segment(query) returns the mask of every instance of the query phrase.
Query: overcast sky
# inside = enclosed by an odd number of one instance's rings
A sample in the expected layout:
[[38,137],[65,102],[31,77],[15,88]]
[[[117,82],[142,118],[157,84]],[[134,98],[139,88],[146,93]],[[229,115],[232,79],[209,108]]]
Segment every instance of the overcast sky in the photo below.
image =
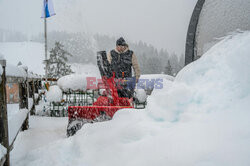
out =
[[[53,0],[55,10],[57,15],[48,20],[48,30],[50,31],[54,30],[75,32],[82,31],[92,34],[98,33],[103,34],[107,34],[113,36],[123,36],[132,41],[137,41],[141,40],[151,44],[157,47],[166,49],[170,52],[175,52],[178,54],[184,53],[187,28],[193,9],[197,0]],[[43,0],[0,0],[0,28],[20,31],[32,35],[43,32],[43,21],[41,18],[41,13]]]

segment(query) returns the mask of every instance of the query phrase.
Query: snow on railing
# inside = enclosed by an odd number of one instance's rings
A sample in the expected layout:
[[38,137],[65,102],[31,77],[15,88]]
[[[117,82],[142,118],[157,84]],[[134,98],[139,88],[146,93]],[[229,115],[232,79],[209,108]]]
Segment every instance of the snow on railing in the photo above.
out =
[[[0,111],[0,144],[1,142],[0,151],[0,166],[4,165],[9,166],[10,165],[9,158],[9,154],[13,147],[16,138],[19,133],[19,131],[28,129],[29,113],[33,111],[34,106],[31,106],[36,103],[34,102],[35,98],[35,81],[41,81],[41,76],[28,72],[28,68],[19,67],[7,64],[5,60],[0,59],[0,70],[1,74],[0,89],[0,106],[1,104]],[[10,80],[12,84],[14,80],[14,82],[18,83],[21,94],[19,101],[21,103],[15,104],[7,104],[7,100],[6,83]],[[19,108],[19,105],[22,109]],[[3,144],[4,148],[2,146]]]

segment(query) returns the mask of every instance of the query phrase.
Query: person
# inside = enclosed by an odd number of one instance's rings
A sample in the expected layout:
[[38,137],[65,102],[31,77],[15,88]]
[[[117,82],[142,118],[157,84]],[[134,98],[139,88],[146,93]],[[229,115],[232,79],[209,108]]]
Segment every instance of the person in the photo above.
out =
[[[115,73],[115,77],[119,79],[133,80],[135,80],[136,84],[137,83],[140,77],[140,68],[138,63],[137,58],[132,50],[129,49],[128,45],[122,36],[116,42],[116,48],[110,51],[107,55],[108,62],[109,62],[111,67],[111,71]],[[118,93],[120,97],[126,97],[131,98],[133,95],[135,83],[134,86],[130,87],[129,88],[127,84],[126,87],[127,88],[119,89],[118,88]],[[132,74],[132,68],[133,68],[135,76],[134,79],[133,79]]]

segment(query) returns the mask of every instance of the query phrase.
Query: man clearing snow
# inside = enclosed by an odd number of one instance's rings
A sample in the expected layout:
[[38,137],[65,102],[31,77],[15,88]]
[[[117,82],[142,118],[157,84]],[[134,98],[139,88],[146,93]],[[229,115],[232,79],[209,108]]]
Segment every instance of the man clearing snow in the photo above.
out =
[[[115,49],[110,51],[107,55],[107,58],[111,66],[111,71],[115,73],[115,77],[119,79],[133,80],[132,77],[132,68],[134,69],[135,75],[135,79],[136,83],[138,82],[140,75],[140,70],[138,62],[136,57],[133,51],[131,50],[129,50],[128,45],[122,36],[116,42],[116,47]],[[126,97],[131,98],[133,94],[134,90],[134,87],[129,87],[126,85],[127,87],[122,89],[119,89],[118,92],[119,96],[122,97]]]

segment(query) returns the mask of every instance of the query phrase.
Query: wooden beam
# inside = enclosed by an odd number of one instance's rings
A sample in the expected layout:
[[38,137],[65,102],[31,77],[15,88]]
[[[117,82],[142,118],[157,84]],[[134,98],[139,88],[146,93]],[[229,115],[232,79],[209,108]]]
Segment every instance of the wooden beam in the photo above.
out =
[[10,164],[9,155],[10,151],[9,144],[8,125],[7,107],[6,89],[6,74],[5,67],[7,66],[2,66],[3,69],[2,80],[0,84],[0,127],[0,141],[3,146],[7,149],[6,159],[4,165],[5,166],[9,166]]
[[[55,78],[48,78],[47,81],[57,81],[59,79]],[[46,78],[42,78],[43,81],[46,81]]]

